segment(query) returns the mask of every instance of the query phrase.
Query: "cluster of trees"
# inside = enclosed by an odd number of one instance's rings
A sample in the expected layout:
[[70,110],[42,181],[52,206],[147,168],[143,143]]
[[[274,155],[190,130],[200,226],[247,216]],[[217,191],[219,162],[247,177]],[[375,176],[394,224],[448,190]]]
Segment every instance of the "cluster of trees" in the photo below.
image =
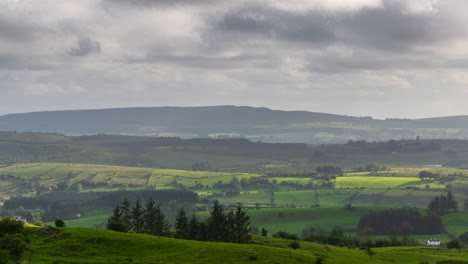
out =
[[318,177],[323,176],[343,176],[344,174],[342,168],[338,166],[330,165],[325,165],[316,168],[316,172],[318,175]]
[[376,234],[381,235],[392,234],[394,235],[403,234],[408,236],[412,234],[437,234],[443,232],[444,228],[440,216],[434,215],[423,216],[418,210],[414,209],[399,208],[397,209],[391,209],[379,211],[371,211],[362,216],[358,224],[358,231],[368,227],[372,229]]
[[439,173],[435,173],[428,171],[421,171],[418,175],[418,177],[422,180],[439,180],[441,176]]
[[418,139],[414,140],[391,140],[384,142],[377,142],[355,141],[350,140],[344,145],[354,152],[361,151],[378,153],[387,152],[437,152],[441,151],[441,145],[439,142],[432,140],[421,140]]
[[360,166],[354,169],[355,172],[374,172],[387,171],[391,169],[383,165],[377,163],[373,163],[365,166]]
[[210,171],[212,169],[209,163],[207,162],[198,162],[193,164],[192,165],[192,171]]
[[19,221],[9,218],[4,218],[0,220],[0,264],[7,264],[10,254],[17,258],[19,264],[22,258],[24,258],[27,253],[29,246],[29,240],[23,233],[23,222]]
[[113,215],[108,219],[107,226],[108,229],[116,231],[125,232],[132,231],[138,233],[146,233],[151,235],[164,236],[168,236],[170,226],[160,207],[151,199],[148,200],[144,206],[137,200],[133,207],[126,197],[123,202],[115,207],[113,211]]
[[437,196],[429,203],[428,208],[432,213],[437,214],[443,214],[447,212],[453,211],[457,211],[458,209],[458,204],[453,195],[451,191],[448,191],[447,196],[443,195]]
[[151,199],[143,206],[137,201],[133,207],[126,198],[121,204],[116,206],[111,217],[108,219],[107,228],[111,230],[123,232],[131,231],[139,233],[145,233],[158,236],[173,236],[176,238],[206,241],[222,242],[243,243],[250,241],[250,220],[242,206],[239,203],[235,209],[226,213],[222,205],[215,201],[209,217],[205,219],[199,219],[194,215],[189,218],[183,208],[180,209],[175,219],[174,232],[170,232],[170,225],[160,208]]
[[303,237],[303,240],[322,244],[326,244],[344,247],[365,249],[375,247],[384,247],[408,245],[415,245],[416,241],[410,239],[408,234],[400,233],[401,239],[397,236],[392,235],[387,239],[371,239],[375,234],[371,228],[367,227],[360,230],[359,231],[356,236],[352,236],[346,235],[344,229],[339,226],[335,226],[330,233],[325,233],[321,228],[309,228]]

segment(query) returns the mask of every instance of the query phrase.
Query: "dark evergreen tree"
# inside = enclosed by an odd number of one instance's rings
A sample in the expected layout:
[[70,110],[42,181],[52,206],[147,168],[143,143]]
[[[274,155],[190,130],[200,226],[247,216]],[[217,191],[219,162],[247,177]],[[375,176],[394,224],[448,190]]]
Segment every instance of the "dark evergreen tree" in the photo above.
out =
[[450,210],[457,211],[458,209],[458,204],[453,195],[451,191],[449,190],[447,194],[447,209]]
[[221,242],[226,240],[226,215],[224,211],[223,206],[219,204],[219,203],[216,199],[213,204],[213,208],[210,212],[210,217],[208,218],[207,225],[207,237],[209,241],[212,241]]
[[236,238],[235,233],[235,226],[234,211],[231,211],[226,214],[225,230],[225,234],[224,241],[233,243],[234,242]]
[[155,202],[151,199],[149,199],[145,205],[144,214],[144,222],[145,230],[151,235],[157,235],[158,231],[157,233],[158,225],[157,226],[158,217],[160,211],[159,207],[156,206]]
[[175,227],[176,231],[175,236],[176,238],[187,239],[189,238],[189,220],[187,216],[183,207],[182,206],[177,216],[176,217]]
[[239,203],[236,208],[233,215],[233,224],[230,226],[233,226],[233,230],[234,240],[231,242],[238,243],[246,243],[250,241],[250,237],[249,233],[251,229],[250,226],[250,218],[247,214],[246,210],[243,209],[241,204]]
[[170,228],[170,224],[161,210],[159,206],[157,206],[156,209],[157,209],[155,231],[155,235],[160,236],[167,236]]
[[139,200],[138,199],[131,211],[131,219],[133,230],[138,233],[142,232],[144,225],[144,212],[143,208],[142,208]]
[[194,240],[198,239],[199,226],[200,224],[195,215],[193,214],[191,218],[189,223],[189,227],[188,238]]
[[123,200],[121,207],[122,215],[122,222],[126,225],[129,230],[133,228],[132,223],[132,217],[131,206],[130,201],[126,198],[124,198],[124,202]]
[[127,232],[128,231],[128,227],[123,221],[123,213],[120,206],[118,204],[113,210],[113,215],[110,217],[109,218],[107,222],[107,229],[115,231],[123,232]]
[[202,241],[207,241],[208,239],[208,230],[206,221],[200,221],[198,227],[197,240]]

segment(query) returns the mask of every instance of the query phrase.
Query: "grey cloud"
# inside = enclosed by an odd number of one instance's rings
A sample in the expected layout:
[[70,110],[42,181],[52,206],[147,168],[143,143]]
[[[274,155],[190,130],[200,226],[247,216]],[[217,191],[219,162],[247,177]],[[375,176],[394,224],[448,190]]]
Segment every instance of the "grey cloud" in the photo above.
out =
[[91,39],[87,37],[79,37],[77,41],[77,47],[71,49],[69,53],[70,55],[74,56],[78,56],[82,57],[83,56],[87,56],[96,53],[100,53],[101,49],[100,43]]
[[120,5],[140,7],[158,7],[165,6],[165,7],[185,5],[199,5],[210,4],[220,2],[217,0],[102,0],[102,4],[105,6],[113,6]]
[[312,12],[305,14],[299,14],[267,8],[262,6],[251,6],[242,8],[230,12],[226,14],[218,21],[211,22],[213,26],[212,30],[219,30],[218,34],[224,34],[227,39],[230,34],[239,34],[244,33],[253,34],[257,34],[270,39],[281,39],[291,41],[309,42],[317,44],[324,43],[331,43],[335,38],[333,30],[331,26],[323,15],[316,12]]
[[248,65],[263,68],[269,68],[278,63],[274,58],[270,56],[250,54],[246,54],[231,56],[186,55],[186,56],[158,54],[151,54],[142,58],[127,58],[124,60],[128,63],[156,63],[173,64],[185,67],[212,69],[230,69],[246,67]]
[[15,17],[9,16],[4,13],[0,12],[0,40],[21,41],[28,41],[32,39],[37,36],[39,29],[38,27],[30,24],[26,23],[19,17]]

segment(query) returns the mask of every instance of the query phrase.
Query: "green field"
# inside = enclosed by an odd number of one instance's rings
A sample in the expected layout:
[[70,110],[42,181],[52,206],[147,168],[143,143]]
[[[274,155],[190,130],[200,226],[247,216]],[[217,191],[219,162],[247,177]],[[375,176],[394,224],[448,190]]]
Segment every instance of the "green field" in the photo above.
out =
[[359,188],[363,187],[368,188],[393,188],[401,186],[410,184],[413,182],[420,182],[420,179],[413,177],[381,177],[359,176],[355,176],[351,177],[338,177],[336,180],[336,188]]
[[[343,248],[301,241],[299,249],[295,250],[273,246],[219,243],[192,241],[150,236],[142,234],[132,234],[101,230],[78,228],[61,228],[59,234],[47,237],[41,235],[38,228],[32,228],[27,231],[30,235],[31,245],[29,256],[32,262],[36,264],[63,263],[71,263],[82,264],[95,263],[106,264],[128,262],[141,264],[146,263],[201,263],[275,263],[279,264],[296,263],[315,263],[319,256],[324,259],[324,263],[411,263],[418,264],[423,262],[432,263],[439,261],[457,260],[464,261],[468,260],[468,250],[452,250],[422,247],[400,247],[378,248],[373,250],[377,253],[370,258],[363,250]],[[268,245],[278,245],[288,247],[290,241],[281,239],[253,236],[255,240]]]

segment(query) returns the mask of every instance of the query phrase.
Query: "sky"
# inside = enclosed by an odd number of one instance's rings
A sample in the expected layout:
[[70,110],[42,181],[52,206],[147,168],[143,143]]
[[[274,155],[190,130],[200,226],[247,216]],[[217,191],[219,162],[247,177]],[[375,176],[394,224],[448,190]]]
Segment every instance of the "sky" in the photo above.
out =
[[155,106],[237,105],[263,107],[282,110],[302,110],[359,116],[413,118],[468,114],[468,0],[229,0],[0,0],[0,114],[49,110]]

